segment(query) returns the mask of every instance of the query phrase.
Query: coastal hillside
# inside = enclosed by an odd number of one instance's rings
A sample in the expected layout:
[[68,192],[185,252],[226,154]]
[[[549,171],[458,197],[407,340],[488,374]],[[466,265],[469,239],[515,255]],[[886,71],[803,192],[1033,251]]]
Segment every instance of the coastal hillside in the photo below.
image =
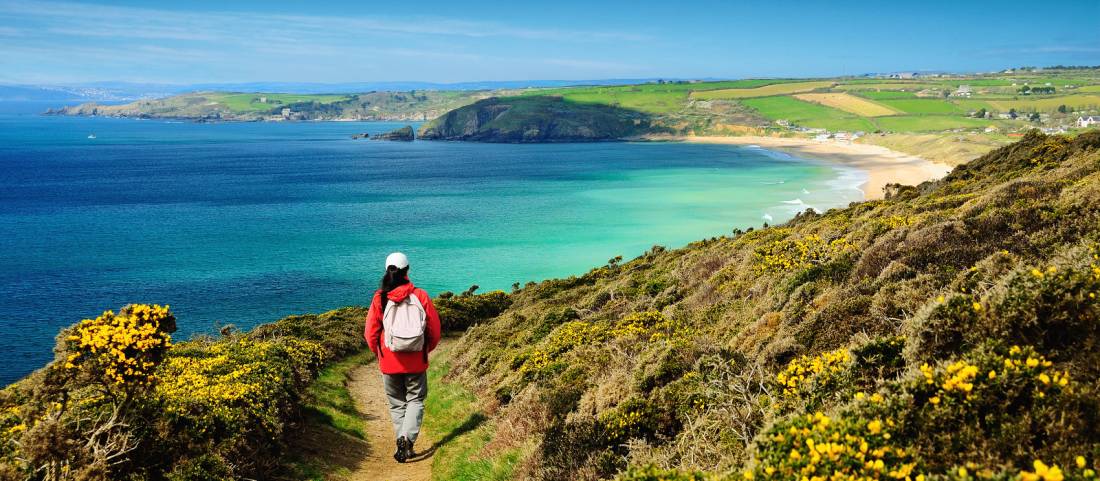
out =
[[[914,186],[889,185],[886,198],[819,213],[808,210],[784,225],[734,232],[671,250],[658,246],[630,261],[618,257],[579,276],[514,286],[512,293],[442,293],[435,299],[446,331],[463,335],[433,367],[435,397],[428,406],[436,434],[446,441],[432,470],[439,479],[493,472],[493,479],[576,480],[832,479],[1081,481],[1095,478],[1100,452],[1100,184],[1100,131],[1067,138],[1032,131],[1019,141],[958,167],[943,179]],[[364,308],[351,307],[318,315],[293,316],[243,333],[233,330],[180,342],[172,339],[177,319],[166,306],[134,304],[77,323],[59,333],[52,363],[0,391],[0,480],[136,480],[345,479],[299,451],[300,435],[319,423],[344,432],[362,432],[343,374],[365,360],[361,338]]]
[[578,103],[554,96],[526,96],[518,97],[485,99],[454,110],[422,126],[419,135],[421,139],[493,142],[567,142],[613,140],[653,132],[648,115],[642,112],[599,104]]
[[422,121],[437,117],[453,109],[489,95],[484,91],[411,91],[407,92],[380,92],[337,94],[305,94],[206,92],[189,93],[158,99],[145,99],[121,105],[108,105],[89,103],[48,110],[46,114],[59,115],[183,119],[201,121],[365,120],[390,121]]
[[658,246],[630,262],[617,258],[580,276],[528,284],[511,294],[511,306],[493,321],[472,327],[456,348],[451,380],[475,388],[492,414],[495,439],[481,454],[490,462],[515,457],[516,479],[562,480],[843,479],[1000,479],[1093,479],[1100,454],[1100,299],[1100,132],[1071,138],[1034,133],[961,166],[941,180],[916,186],[890,186],[886,198],[820,213],[805,212],[786,224],[703,240],[673,251]]

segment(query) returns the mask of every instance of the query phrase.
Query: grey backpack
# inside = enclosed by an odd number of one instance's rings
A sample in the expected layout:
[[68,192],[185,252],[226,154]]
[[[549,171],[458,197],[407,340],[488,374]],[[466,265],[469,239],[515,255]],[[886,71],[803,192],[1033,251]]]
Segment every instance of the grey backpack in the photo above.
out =
[[426,311],[416,295],[411,294],[400,302],[388,302],[383,313],[383,332],[385,345],[392,352],[419,352],[424,350],[426,335]]

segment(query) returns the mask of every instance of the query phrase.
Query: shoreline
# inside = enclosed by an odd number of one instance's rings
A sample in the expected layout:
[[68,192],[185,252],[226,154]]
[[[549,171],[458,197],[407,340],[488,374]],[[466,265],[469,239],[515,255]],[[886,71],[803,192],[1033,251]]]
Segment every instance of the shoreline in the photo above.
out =
[[885,185],[892,183],[907,185],[916,185],[925,181],[939,179],[951,171],[951,166],[908,154],[901,153],[881,146],[856,143],[819,142],[811,139],[782,137],[748,136],[648,136],[637,139],[644,141],[666,141],[691,143],[754,146],[786,153],[799,157],[821,160],[854,168],[866,174],[866,180],[857,187],[864,193],[864,200],[877,200],[883,198]]

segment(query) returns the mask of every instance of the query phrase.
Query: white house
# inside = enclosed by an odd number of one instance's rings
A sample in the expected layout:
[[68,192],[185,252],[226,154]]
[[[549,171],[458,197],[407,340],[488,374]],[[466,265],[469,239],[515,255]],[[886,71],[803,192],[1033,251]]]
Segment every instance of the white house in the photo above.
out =
[[1085,128],[1096,125],[1100,125],[1100,116],[1083,116],[1078,118],[1077,123],[1077,128]]
[[960,85],[956,91],[954,92],[954,96],[959,97],[970,97],[972,93],[972,88],[968,85]]

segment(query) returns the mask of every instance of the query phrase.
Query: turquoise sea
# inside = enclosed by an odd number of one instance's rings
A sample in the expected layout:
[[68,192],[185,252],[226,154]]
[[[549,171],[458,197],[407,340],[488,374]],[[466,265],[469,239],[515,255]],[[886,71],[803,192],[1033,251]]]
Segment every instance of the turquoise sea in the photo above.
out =
[[413,281],[433,294],[478,284],[482,290],[507,289],[514,283],[582,273],[616,255],[635,257],[656,243],[675,248],[696,239],[729,233],[733,228],[780,222],[811,206],[823,210],[861,199],[859,171],[750,147],[664,143],[619,143],[516,145],[428,142],[405,143],[350,140],[354,132],[380,133],[403,123],[201,123],[95,118],[50,117],[9,111],[0,115],[0,348],[7,362],[0,365],[0,382],[7,384],[49,361],[58,328],[130,302],[169,303],[179,319],[179,339],[230,323],[245,328],[295,313],[316,312],[369,301],[387,253],[398,249],[410,255]]

